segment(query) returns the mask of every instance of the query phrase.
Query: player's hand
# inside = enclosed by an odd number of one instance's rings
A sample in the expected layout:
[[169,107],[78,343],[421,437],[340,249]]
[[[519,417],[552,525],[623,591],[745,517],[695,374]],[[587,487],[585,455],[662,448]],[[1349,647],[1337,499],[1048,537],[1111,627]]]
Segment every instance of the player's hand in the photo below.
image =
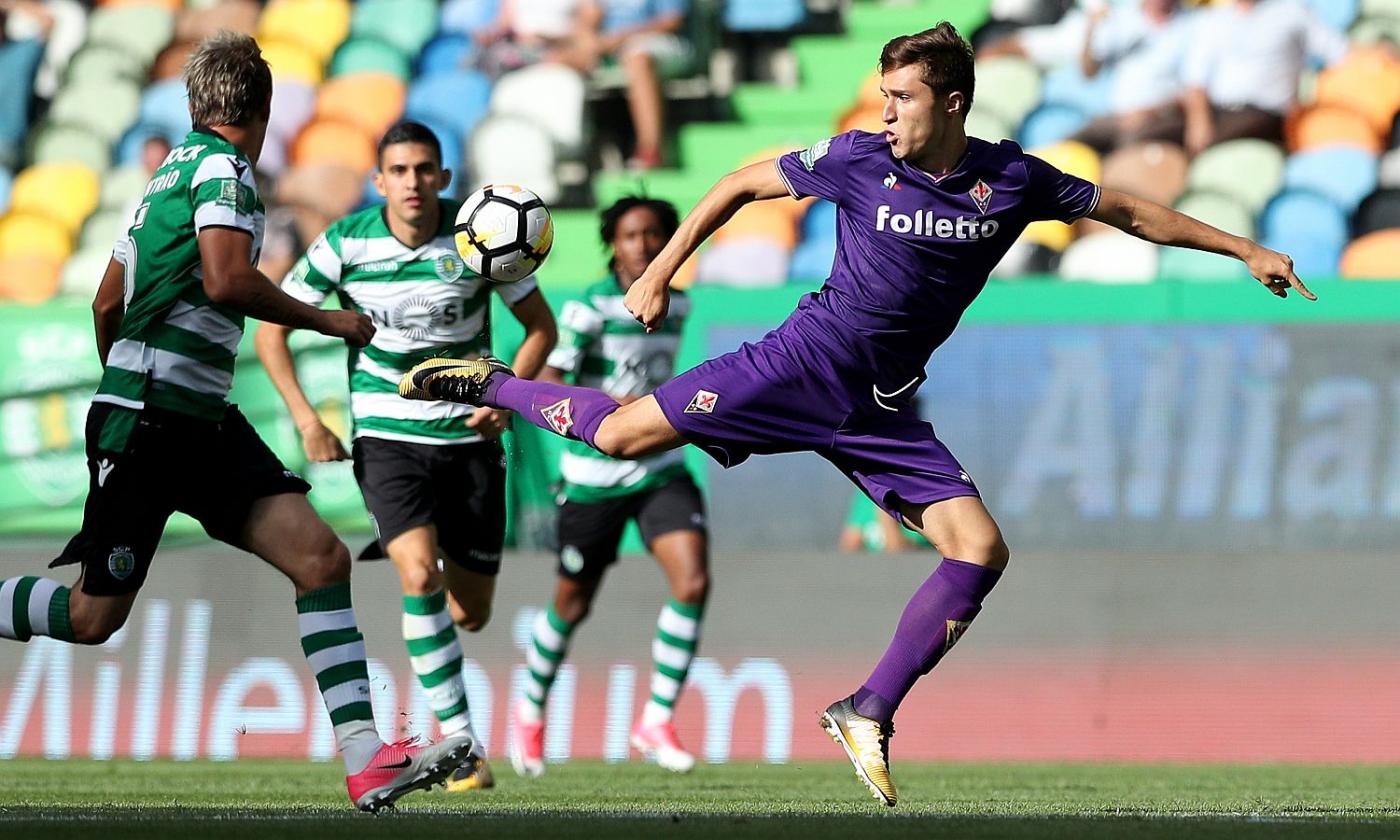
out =
[[1246,257],[1245,262],[1251,274],[1257,279],[1272,293],[1281,298],[1287,298],[1290,287],[1309,300],[1317,300],[1317,296],[1309,290],[1295,274],[1293,268],[1293,262],[1289,256],[1271,250],[1255,244]]
[[324,312],[323,324],[318,331],[326,335],[343,339],[352,347],[365,347],[377,331],[371,320],[365,315],[348,310],[330,310]]
[[303,449],[308,461],[319,463],[346,460],[350,457],[340,440],[331,430],[318,420],[300,428]]
[[466,425],[489,440],[499,439],[503,432],[509,428],[512,412],[504,409],[484,408],[476,408],[466,422]]
[[624,304],[637,320],[646,327],[647,332],[652,332],[659,328],[666,317],[669,306],[669,286],[667,282],[656,282],[651,276],[650,267],[628,290],[624,299]]

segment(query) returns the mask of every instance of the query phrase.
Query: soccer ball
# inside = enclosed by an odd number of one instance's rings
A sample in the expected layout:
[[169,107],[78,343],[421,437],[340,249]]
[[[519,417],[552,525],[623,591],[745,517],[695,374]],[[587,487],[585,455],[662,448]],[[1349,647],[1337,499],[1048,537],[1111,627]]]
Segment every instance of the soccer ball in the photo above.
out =
[[529,190],[517,185],[496,184],[485,186],[470,195],[462,205],[455,218],[454,237],[457,250],[472,271],[497,283],[514,283],[528,277],[543,263],[551,248],[554,236],[550,213],[540,198]]

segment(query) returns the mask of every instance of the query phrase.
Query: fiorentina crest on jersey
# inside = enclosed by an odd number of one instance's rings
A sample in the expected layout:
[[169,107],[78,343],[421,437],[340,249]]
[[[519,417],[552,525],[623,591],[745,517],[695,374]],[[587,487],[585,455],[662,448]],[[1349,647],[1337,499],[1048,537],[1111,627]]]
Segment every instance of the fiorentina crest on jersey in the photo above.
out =
[[990,200],[993,194],[993,190],[986,185],[984,181],[979,179],[974,186],[968,193],[976,205],[980,214],[986,214],[989,206]]
[[571,398],[565,398],[540,410],[546,421],[553,430],[560,435],[566,435],[575,423],[572,414]]
[[688,406],[684,409],[684,413],[704,413],[708,414],[713,413],[718,399],[718,394],[701,389],[696,392]]

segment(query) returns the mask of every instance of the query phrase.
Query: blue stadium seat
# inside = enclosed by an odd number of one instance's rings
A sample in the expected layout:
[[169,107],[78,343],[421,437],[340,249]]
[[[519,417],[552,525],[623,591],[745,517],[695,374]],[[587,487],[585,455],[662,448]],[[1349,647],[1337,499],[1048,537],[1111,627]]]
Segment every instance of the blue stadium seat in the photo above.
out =
[[1348,214],[1355,210],[1359,203],[1376,188],[1378,179],[1378,162],[1369,152],[1351,147],[1327,147],[1291,155],[1286,161],[1283,182],[1285,188],[1311,190],[1327,197]]
[[1081,128],[1089,120],[1082,112],[1070,105],[1056,103],[1042,105],[1029,114],[1022,125],[1019,134],[1019,142],[1025,148],[1036,148],[1052,144],[1068,138]]
[[11,187],[13,179],[12,174],[7,168],[0,166],[0,217],[8,210]]
[[1327,242],[1309,239],[1292,239],[1274,240],[1266,238],[1262,244],[1266,247],[1288,254],[1292,258],[1295,273],[1307,283],[1320,278],[1337,276],[1344,244],[1343,242]]
[[1334,28],[1345,33],[1357,17],[1360,9],[1360,0],[1307,0],[1306,4],[1314,14]]
[[1107,111],[1111,100],[1112,72],[1099,72],[1093,79],[1085,79],[1077,65],[1069,64],[1052,70],[1044,76],[1042,98],[1043,104],[1057,104],[1070,106],[1090,117],[1097,116]]
[[442,7],[439,20],[439,29],[441,33],[452,33],[469,35],[493,23],[499,13],[499,0],[448,0]]
[[723,24],[726,29],[739,32],[785,31],[794,29],[805,20],[806,7],[802,0],[767,0],[761,3],[750,0],[726,0],[723,16]]
[[463,139],[487,113],[492,85],[484,75],[474,70],[461,69],[452,72],[435,74],[417,79],[409,89],[405,107],[405,117],[452,127]]
[[470,56],[474,51],[474,45],[469,37],[457,34],[444,34],[439,36],[425,46],[418,59],[417,76],[429,76],[453,71],[465,68]]
[[1290,254],[1300,275],[1335,276],[1341,253],[1349,237],[1347,214],[1326,195],[1299,189],[1286,189],[1274,198],[1264,210],[1261,222],[1262,241],[1266,246]]
[[182,78],[175,77],[154,83],[145,89],[142,93],[138,123],[157,128],[168,137],[182,139],[188,132],[191,126],[186,92]]
[[802,240],[824,237],[835,238],[835,233],[837,212],[835,203],[823,200],[815,200],[804,215],[801,224],[800,231]]
[[788,279],[798,281],[821,280],[829,276],[836,251],[836,240],[834,234],[807,239],[800,243],[792,253],[788,268]]

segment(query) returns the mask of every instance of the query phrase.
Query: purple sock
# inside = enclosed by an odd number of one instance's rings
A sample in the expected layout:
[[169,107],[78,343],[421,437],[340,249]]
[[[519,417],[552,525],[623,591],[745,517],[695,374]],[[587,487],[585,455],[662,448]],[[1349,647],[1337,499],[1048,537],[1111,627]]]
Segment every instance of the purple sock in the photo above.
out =
[[580,440],[594,447],[594,436],[604,418],[620,407],[618,403],[604,393],[595,389],[522,379],[496,372],[488,379],[482,402],[489,407],[513,410],[522,418],[541,428],[571,439]]
[[928,673],[958,640],[980,610],[982,602],[1002,575],[1000,571],[953,559],[944,559],[910,599],[898,623],[894,637],[882,658],[866,682],[854,695],[854,705],[859,714],[884,722],[891,721],[895,711],[918,678]]

